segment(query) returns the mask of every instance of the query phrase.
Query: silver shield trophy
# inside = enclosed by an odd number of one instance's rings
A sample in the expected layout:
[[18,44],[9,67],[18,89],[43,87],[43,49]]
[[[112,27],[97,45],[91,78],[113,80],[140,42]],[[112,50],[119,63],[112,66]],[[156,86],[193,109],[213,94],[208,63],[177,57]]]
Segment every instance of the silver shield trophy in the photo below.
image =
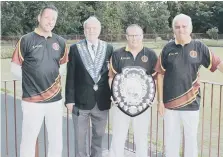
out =
[[119,109],[126,114],[132,117],[136,116],[142,113],[152,105],[155,96],[156,90],[156,88],[154,80],[151,75],[147,75],[146,71],[144,68],[137,66],[128,66],[122,69],[122,73],[116,75],[113,80],[112,85],[112,94],[114,101],[117,101]]

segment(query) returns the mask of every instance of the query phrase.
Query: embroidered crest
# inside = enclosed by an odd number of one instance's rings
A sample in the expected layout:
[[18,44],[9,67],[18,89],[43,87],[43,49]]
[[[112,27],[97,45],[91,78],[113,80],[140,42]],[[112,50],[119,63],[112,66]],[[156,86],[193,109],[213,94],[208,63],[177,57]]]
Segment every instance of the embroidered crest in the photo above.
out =
[[147,62],[148,61],[148,57],[144,55],[141,57],[142,62]]
[[197,56],[197,52],[193,50],[191,52],[190,50],[190,55],[192,58],[196,58]]
[[54,50],[59,50],[60,47],[59,47],[58,43],[54,43],[53,42],[52,47]]

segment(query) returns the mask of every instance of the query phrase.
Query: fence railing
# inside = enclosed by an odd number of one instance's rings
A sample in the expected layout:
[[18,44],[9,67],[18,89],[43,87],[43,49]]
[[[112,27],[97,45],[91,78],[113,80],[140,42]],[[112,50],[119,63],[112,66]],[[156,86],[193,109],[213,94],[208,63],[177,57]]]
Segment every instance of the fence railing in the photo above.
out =
[[[223,84],[203,81],[201,83],[201,92],[202,98],[200,112],[200,124],[198,133],[199,149],[199,157],[223,157],[223,152],[222,148],[223,146],[223,138],[222,133],[223,127],[222,123],[223,119],[222,114],[222,101],[223,95],[222,90]],[[1,107],[2,117],[2,124],[1,131],[2,129],[1,157],[19,157],[19,146],[21,139],[21,129],[22,113],[21,109],[20,102],[17,98],[18,85],[20,82],[13,80],[14,81],[9,80],[7,81],[2,81],[1,97],[2,99]],[[151,113],[151,118],[148,139],[148,156],[152,157],[165,157],[164,144],[164,122],[162,118],[158,115],[157,108],[155,103],[152,108]],[[63,122],[63,157],[70,157],[74,156],[74,140],[73,125],[71,117],[65,109]],[[36,143],[36,157],[46,156],[47,148],[47,138],[46,129],[45,125],[43,125],[39,136]],[[110,120],[112,115],[112,110],[108,117],[108,121],[106,131],[106,135],[104,138],[104,143],[103,145],[105,150],[109,150],[111,140],[112,136],[112,128]],[[135,143],[134,139],[133,134],[130,127],[128,134],[128,137],[126,141],[126,149],[129,151],[135,152]],[[90,142],[91,133],[92,132],[88,131],[88,139],[85,143],[89,146],[88,152],[90,149]],[[184,140],[182,135],[182,147],[181,154],[183,154]],[[89,123],[89,129],[91,126]]]

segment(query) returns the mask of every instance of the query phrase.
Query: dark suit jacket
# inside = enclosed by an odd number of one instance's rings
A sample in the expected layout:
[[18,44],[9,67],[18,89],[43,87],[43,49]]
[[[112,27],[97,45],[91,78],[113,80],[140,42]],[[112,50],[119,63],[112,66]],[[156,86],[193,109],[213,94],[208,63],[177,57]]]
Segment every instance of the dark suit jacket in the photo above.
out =
[[110,58],[113,52],[113,48],[111,45],[107,44],[106,54],[101,71],[100,70],[101,78],[97,83],[98,85],[98,90],[96,91],[95,92],[93,88],[94,82],[90,75],[86,69],[83,63],[76,44],[73,44],[70,48],[69,57],[69,61],[67,65],[66,91],[65,92],[65,104],[71,103],[75,103],[75,107],[76,105],[79,109],[86,110],[92,110],[97,103],[99,110],[105,110],[110,109],[111,99],[110,101],[111,93],[108,82],[108,62],[110,62]]

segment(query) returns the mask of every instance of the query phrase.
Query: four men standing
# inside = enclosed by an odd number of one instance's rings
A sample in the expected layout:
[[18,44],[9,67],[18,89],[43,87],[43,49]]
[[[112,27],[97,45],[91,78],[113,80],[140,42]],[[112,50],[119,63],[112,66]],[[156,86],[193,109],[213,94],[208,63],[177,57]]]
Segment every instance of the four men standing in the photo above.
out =
[[[154,51],[142,46],[143,35],[143,31],[141,27],[137,25],[130,25],[126,30],[127,46],[117,50],[113,53],[113,47],[104,41],[98,39],[101,31],[101,24],[96,17],[89,17],[83,24],[86,39],[70,46],[69,61],[67,65],[67,72],[65,96],[65,104],[69,111],[72,112],[75,134],[75,157],[87,157],[86,139],[89,122],[92,124],[91,157],[102,157],[102,138],[104,134],[111,102],[111,93],[109,85],[116,73],[121,73],[123,67],[134,65],[140,66],[147,70],[147,74],[154,76],[158,72],[157,80],[158,88],[158,109],[161,116],[164,116],[165,124],[165,145],[167,157],[179,157],[180,123],[182,122],[184,127],[185,145],[185,157],[198,157],[197,144],[197,131],[199,119],[199,106],[200,102],[199,83],[199,69],[201,65],[211,70],[212,72],[218,69],[223,73],[223,64],[217,56],[208,49],[208,47],[199,41],[191,39],[192,25],[191,18],[183,13],[175,17],[173,21],[173,29],[175,37],[175,41],[169,42],[164,48],[158,60]],[[62,157],[62,103],[60,77],[68,60],[65,40],[57,35],[51,32],[56,23],[58,12],[54,6],[48,6],[42,9],[38,17],[39,26],[32,32],[23,36],[19,41],[13,55],[11,67],[12,72],[17,78],[22,79],[22,87],[23,91],[22,102],[23,117],[22,130],[22,140],[20,148],[20,157],[34,157],[36,139],[45,116],[49,140],[48,157]],[[111,146],[110,157],[124,157],[124,144],[131,118],[123,113],[114,105],[113,122],[113,137]],[[147,137],[149,125],[150,113],[150,108],[141,114],[132,118],[136,144],[136,153],[137,157],[147,157]]]

